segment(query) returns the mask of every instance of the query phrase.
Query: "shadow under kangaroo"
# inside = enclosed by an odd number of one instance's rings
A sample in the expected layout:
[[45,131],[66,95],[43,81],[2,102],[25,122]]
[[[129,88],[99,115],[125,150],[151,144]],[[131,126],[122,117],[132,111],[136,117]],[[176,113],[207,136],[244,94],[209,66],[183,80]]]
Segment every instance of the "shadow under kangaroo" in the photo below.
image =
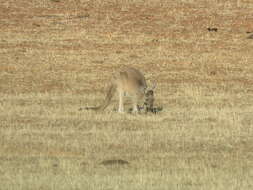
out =
[[[153,85],[152,88],[148,88],[144,75],[138,70],[132,67],[122,66],[118,72],[114,73],[109,83],[109,85],[105,99],[101,105],[97,107],[88,107],[78,109],[80,110],[86,110],[103,111],[108,107],[111,102],[113,96],[117,91],[119,98],[119,102],[118,113],[124,113],[124,97],[130,97],[133,105],[132,109],[129,109],[128,112],[140,113],[143,109],[145,113],[151,112],[156,113],[162,110],[162,108],[154,108],[154,90],[157,85]],[[141,108],[137,103],[144,100],[143,106]]]

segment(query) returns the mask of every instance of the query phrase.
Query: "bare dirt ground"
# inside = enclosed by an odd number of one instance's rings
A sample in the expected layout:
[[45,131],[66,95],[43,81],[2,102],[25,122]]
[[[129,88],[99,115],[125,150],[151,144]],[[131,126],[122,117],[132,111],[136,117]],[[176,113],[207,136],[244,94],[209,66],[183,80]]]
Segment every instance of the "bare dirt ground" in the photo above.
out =
[[[12,0],[4,1],[0,0],[0,178],[0,189],[137,189],[214,189],[253,189],[253,40],[248,38],[253,32],[253,3],[249,0],[217,0],[213,1],[201,0],[181,0],[177,1],[145,0],[93,0],[42,0]],[[117,106],[116,95],[111,106],[103,113],[96,113],[77,110],[81,107],[98,105],[102,102],[108,81],[112,72],[121,65],[134,66],[142,71],[150,84],[157,83],[156,106],[163,106],[163,111],[156,115],[147,115],[119,114],[112,111]],[[208,31],[208,28],[217,28],[217,31]]]

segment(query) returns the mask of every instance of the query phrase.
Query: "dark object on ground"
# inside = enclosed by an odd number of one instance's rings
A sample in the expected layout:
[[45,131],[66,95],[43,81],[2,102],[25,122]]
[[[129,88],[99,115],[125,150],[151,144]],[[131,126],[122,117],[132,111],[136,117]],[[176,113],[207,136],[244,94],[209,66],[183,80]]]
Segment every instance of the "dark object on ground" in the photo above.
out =
[[218,30],[218,28],[210,28],[210,27],[206,29],[210,32],[217,32]]
[[253,31],[246,31],[247,34],[253,33]]
[[210,75],[216,75],[217,74],[216,71],[212,71],[211,70]]
[[101,164],[106,166],[109,165],[128,165],[129,163],[129,162],[124,160],[118,159],[116,160],[105,160],[100,163]]
[[33,26],[40,27],[40,24],[34,23],[33,22]]

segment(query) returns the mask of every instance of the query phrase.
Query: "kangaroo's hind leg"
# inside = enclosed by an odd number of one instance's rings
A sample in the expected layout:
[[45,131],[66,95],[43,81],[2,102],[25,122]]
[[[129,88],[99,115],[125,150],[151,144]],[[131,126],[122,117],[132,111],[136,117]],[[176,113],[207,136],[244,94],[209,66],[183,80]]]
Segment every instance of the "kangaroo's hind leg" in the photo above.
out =
[[123,100],[124,92],[121,90],[118,91],[119,95],[119,107],[118,112],[120,113],[124,113],[124,104]]

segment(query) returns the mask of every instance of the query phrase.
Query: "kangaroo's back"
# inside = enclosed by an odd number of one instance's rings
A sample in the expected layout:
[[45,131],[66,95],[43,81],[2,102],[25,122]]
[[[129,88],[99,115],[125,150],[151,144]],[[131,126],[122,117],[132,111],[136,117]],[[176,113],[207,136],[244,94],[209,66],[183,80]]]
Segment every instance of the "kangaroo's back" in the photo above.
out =
[[123,66],[114,76],[114,81],[119,90],[122,90],[130,94],[138,92],[144,93],[144,91],[147,87],[146,81],[144,75],[138,70],[134,68],[126,66]]

